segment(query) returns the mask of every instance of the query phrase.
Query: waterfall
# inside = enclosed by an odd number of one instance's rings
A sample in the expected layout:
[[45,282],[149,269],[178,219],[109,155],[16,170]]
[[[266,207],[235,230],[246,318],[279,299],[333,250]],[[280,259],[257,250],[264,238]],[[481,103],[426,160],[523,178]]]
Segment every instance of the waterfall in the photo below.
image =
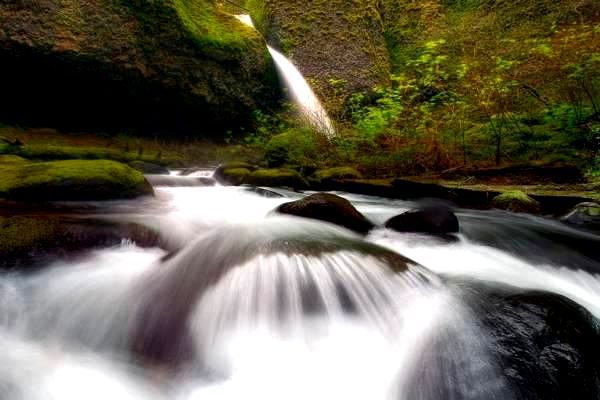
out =
[[[335,129],[325,109],[309,85],[295,65],[281,53],[267,45],[268,50],[272,57],[276,66],[277,70],[284,82],[292,100],[297,107],[303,119],[312,127],[329,138],[334,137],[336,133]],[[235,16],[242,22],[255,30],[255,27],[250,16],[245,14]]]

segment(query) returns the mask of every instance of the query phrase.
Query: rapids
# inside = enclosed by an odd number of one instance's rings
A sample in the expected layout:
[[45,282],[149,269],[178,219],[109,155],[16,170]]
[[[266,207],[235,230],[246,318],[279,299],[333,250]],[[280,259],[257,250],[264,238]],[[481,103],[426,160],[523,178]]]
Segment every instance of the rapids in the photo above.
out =
[[[177,252],[141,248],[126,240],[120,246],[91,251],[77,260],[57,260],[43,268],[29,273],[5,272],[0,276],[0,399],[46,400],[51,399],[254,399],[404,399],[408,400],[562,398],[526,392],[506,360],[521,364],[529,357],[522,351],[507,356],[496,351],[500,335],[493,326],[513,323],[516,313],[505,316],[502,299],[523,293],[554,292],[574,301],[592,314],[587,335],[595,338],[595,317],[600,317],[600,237],[547,219],[492,211],[456,210],[462,230],[453,243],[422,235],[396,233],[378,227],[365,238],[326,223],[272,215],[274,207],[305,195],[276,188],[277,198],[243,187],[177,185],[175,173],[167,186],[156,186],[156,198],[85,204],[85,212],[105,219],[142,223],[156,230]],[[412,202],[340,193],[376,224],[416,205]],[[597,382],[583,380],[586,393],[597,392]],[[562,343],[561,352],[571,351]],[[207,177],[202,170],[196,176]]]

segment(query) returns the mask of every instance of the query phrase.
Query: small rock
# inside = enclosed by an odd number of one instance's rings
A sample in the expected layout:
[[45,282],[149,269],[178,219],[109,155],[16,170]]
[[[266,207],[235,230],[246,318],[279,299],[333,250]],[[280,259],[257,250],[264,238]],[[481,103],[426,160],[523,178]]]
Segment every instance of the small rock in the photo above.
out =
[[518,213],[524,213],[537,214],[542,210],[539,202],[521,191],[516,190],[505,192],[495,197],[492,201],[492,205],[494,208]]
[[564,222],[581,227],[596,230],[600,230],[600,204],[593,202],[585,202],[577,205],[567,214],[560,219]]
[[439,235],[442,234],[457,233],[459,230],[459,224],[458,219],[452,210],[448,207],[439,205],[434,205],[411,210],[396,216],[390,219],[385,223],[385,227],[400,232],[406,232],[427,233]]

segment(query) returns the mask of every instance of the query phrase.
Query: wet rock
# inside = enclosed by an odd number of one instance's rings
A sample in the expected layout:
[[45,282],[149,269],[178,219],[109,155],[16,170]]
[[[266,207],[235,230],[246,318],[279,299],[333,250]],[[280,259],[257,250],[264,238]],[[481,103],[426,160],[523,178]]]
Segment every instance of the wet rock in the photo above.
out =
[[102,160],[68,160],[48,162],[0,164],[0,198],[27,201],[84,200],[104,200],[130,198],[153,194],[152,188],[141,173],[126,165],[114,161]]
[[585,202],[577,205],[566,215],[561,220],[569,224],[588,229],[600,231],[600,204],[593,202]]
[[10,269],[33,268],[46,264],[58,258],[73,257],[87,250],[118,245],[124,240],[131,240],[141,247],[151,247],[162,246],[162,242],[158,234],[145,226],[133,223],[125,223],[94,219],[88,219],[50,215],[42,216],[25,216],[0,217],[0,269]]
[[385,222],[385,227],[400,232],[406,232],[427,233],[439,235],[459,232],[459,224],[458,219],[450,207],[439,205],[432,205],[413,210],[408,211],[402,214],[396,216]]
[[492,206],[495,208],[508,211],[520,213],[525,213],[536,214],[541,212],[541,206],[539,202],[526,194],[524,192],[515,190],[516,191],[511,191],[505,192],[495,197],[492,201]]
[[168,168],[164,166],[148,162],[138,160],[133,162],[129,163],[129,166],[145,174],[163,175],[167,175],[170,173]]
[[578,399],[594,399],[599,397],[600,349],[597,344],[600,338],[592,315],[582,307],[567,298],[555,294],[543,292],[520,292],[512,293],[507,290],[477,287],[468,296],[467,303],[473,304],[474,314],[481,319],[489,340],[490,349],[497,358],[505,376],[517,390],[520,398],[527,399],[553,400]]
[[250,186],[246,186],[245,189],[247,192],[251,192],[256,194],[262,197],[269,198],[282,198],[286,197],[282,194],[272,190],[265,188]]
[[348,200],[336,195],[325,193],[317,193],[296,201],[282,204],[275,210],[280,213],[329,222],[346,228],[359,233],[365,234],[374,227],[373,223],[366,219]]

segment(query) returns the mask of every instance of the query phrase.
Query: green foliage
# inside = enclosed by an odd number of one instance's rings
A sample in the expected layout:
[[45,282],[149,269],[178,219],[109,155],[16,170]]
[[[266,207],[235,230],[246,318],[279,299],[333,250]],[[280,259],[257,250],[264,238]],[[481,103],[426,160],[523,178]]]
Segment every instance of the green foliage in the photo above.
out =
[[265,146],[265,160],[268,167],[278,167],[283,165],[300,166],[311,164],[317,156],[318,150],[318,146],[315,135],[312,131],[305,129],[289,129],[283,133],[273,136]]

